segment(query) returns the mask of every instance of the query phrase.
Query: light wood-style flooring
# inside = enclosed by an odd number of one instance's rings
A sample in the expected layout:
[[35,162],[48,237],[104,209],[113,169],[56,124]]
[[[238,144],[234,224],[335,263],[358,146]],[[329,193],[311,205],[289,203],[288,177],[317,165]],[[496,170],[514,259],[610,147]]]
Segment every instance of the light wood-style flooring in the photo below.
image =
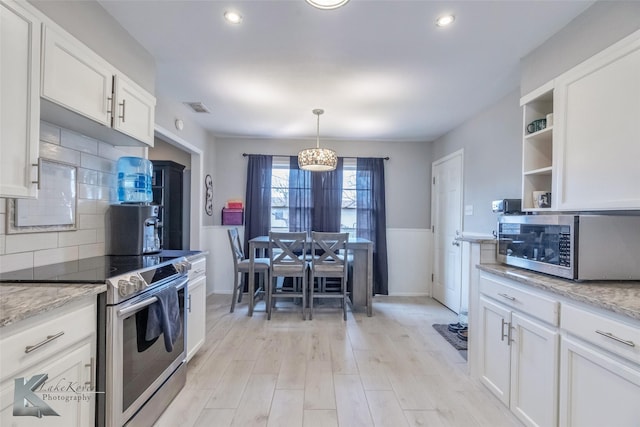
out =
[[488,426],[492,427],[521,425],[481,384],[468,378],[466,363],[459,353],[432,328],[433,323],[453,323],[458,320],[454,313],[428,297],[395,297],[375,296],[374,301],[374,316],[369,318],[362,312],[348,313],[348,320],[343,322],[340,309],[323,308],[315,311],[313,321],[303,321],[298,307],[292,306],[290,310],[275,310],[271,321],[267,321],[263,303],[259,303],[253,317],[248,317],[246,301],[236,307],[235,313],[229,314],[230,295],[210,295],[207,302],[207,334],[205,346],[189,361],[187,384],[157,422],[158,427],[289,426],[293,427],[426,426]]

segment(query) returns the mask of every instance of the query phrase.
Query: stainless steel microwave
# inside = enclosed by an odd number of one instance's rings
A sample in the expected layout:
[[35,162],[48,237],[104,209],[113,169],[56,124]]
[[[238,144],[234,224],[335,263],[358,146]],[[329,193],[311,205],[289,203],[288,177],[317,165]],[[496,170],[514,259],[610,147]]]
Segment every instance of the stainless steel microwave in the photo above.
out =
[[640,280],[640,216],[598,215],[548,215],[505,215],[498,218],[498,232],[497,261],[507,264],[574,280]]

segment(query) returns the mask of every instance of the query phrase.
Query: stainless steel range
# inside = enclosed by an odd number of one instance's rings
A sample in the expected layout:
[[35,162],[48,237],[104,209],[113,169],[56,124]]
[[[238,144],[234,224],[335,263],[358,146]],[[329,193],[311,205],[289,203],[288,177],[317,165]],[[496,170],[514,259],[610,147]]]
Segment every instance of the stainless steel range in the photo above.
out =
[[[0,274],[0,282],[107,284],[107,292],[98,296],[98,321],[96,391],[105,392],[96,394],[96,425],[102,427],[151,426],[184,385],[186,376],[186,325],[185,303],[188,299],[187,291],[188,271],[191,265],[185,258],[199,251],[164,251],[158,254],[137,256],[101,256],[13,271]],[[159,322],[164,312],[171,321]],[[171,333],[166,334],[164,328],[168,324]],[[159,305],[169,310],[158,310]],[[149,337],[148,328],[154,332]]]
[[[184,385],[186,380],[186,326],[187,274],[191,264],[184,258],[164,259],[160,257],[144,256],[145,265],[137,269],[121,266],[117,267],[126,272],[106,279],[107,291],[99,300],[98,339],[98,389],[105,391],[97,401],[97,425],[109,427],[132,426],[151,426]],[[149,336],[149,330],[155,328],[163,336]],[[166,328],[173,328],[171,334]],[[169,319],[173,315],[173,325]]]

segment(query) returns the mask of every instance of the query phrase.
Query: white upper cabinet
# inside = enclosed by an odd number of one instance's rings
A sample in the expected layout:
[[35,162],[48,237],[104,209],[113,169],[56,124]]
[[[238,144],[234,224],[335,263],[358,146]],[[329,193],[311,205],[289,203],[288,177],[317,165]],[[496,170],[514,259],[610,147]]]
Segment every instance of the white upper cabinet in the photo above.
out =
[[113,128],[132,137],[147,143],[153,146],[154,130],[154,118],[155,98],[136,84],[124,77],[116,75],[114,78],[114,107]]
[[[65,31],[52,25],[45,25],[43,41],[42,94],[43,101],[42,114],[44,119],[64,126],[115,145],[140,145],[138,141],[153,147],[155,97],[130,80],[97,54]],[[70,111],[77,114],[71,115],[66,112]],[[82,120],[81,116],[90,120]]]
[[560,210],[593,210],[640,209],[640,168],[638,164],[640,157],[640,30],[631,35],[584,62],[556,79],[554,101],[555,122],[553,151],[554,165],[554,208]]
[[40,20],[17,2],[2,0],[0,4],[0,165],[0,197],[23,198],[36,198],[38,189],[33,182],[37,177],[34,165],[38,163],[40,107],[39,89],[40,71]]
[[113,70],[109,64],[88,48],[65,34],[48,27],[44,27],[42,96],[70,110],[83,115],[106,126],[111,126],[110,108],[112,88]]

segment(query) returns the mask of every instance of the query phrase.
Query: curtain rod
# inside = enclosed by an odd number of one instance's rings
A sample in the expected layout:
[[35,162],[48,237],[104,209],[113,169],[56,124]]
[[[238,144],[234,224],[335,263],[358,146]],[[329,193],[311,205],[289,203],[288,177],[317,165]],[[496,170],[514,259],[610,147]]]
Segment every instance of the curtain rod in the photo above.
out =
[[[242,157],[246,157],[250,155],[259,155],[257,154],[242,153]],[[279,157],[290,157],[292,156],[282,155],[274,155],[272,156]],[[380,157],[385,160],[390,160],[390,157],[388,156],[384,157]],[[347,156],[344,158],[356,158],[358,157]]]

